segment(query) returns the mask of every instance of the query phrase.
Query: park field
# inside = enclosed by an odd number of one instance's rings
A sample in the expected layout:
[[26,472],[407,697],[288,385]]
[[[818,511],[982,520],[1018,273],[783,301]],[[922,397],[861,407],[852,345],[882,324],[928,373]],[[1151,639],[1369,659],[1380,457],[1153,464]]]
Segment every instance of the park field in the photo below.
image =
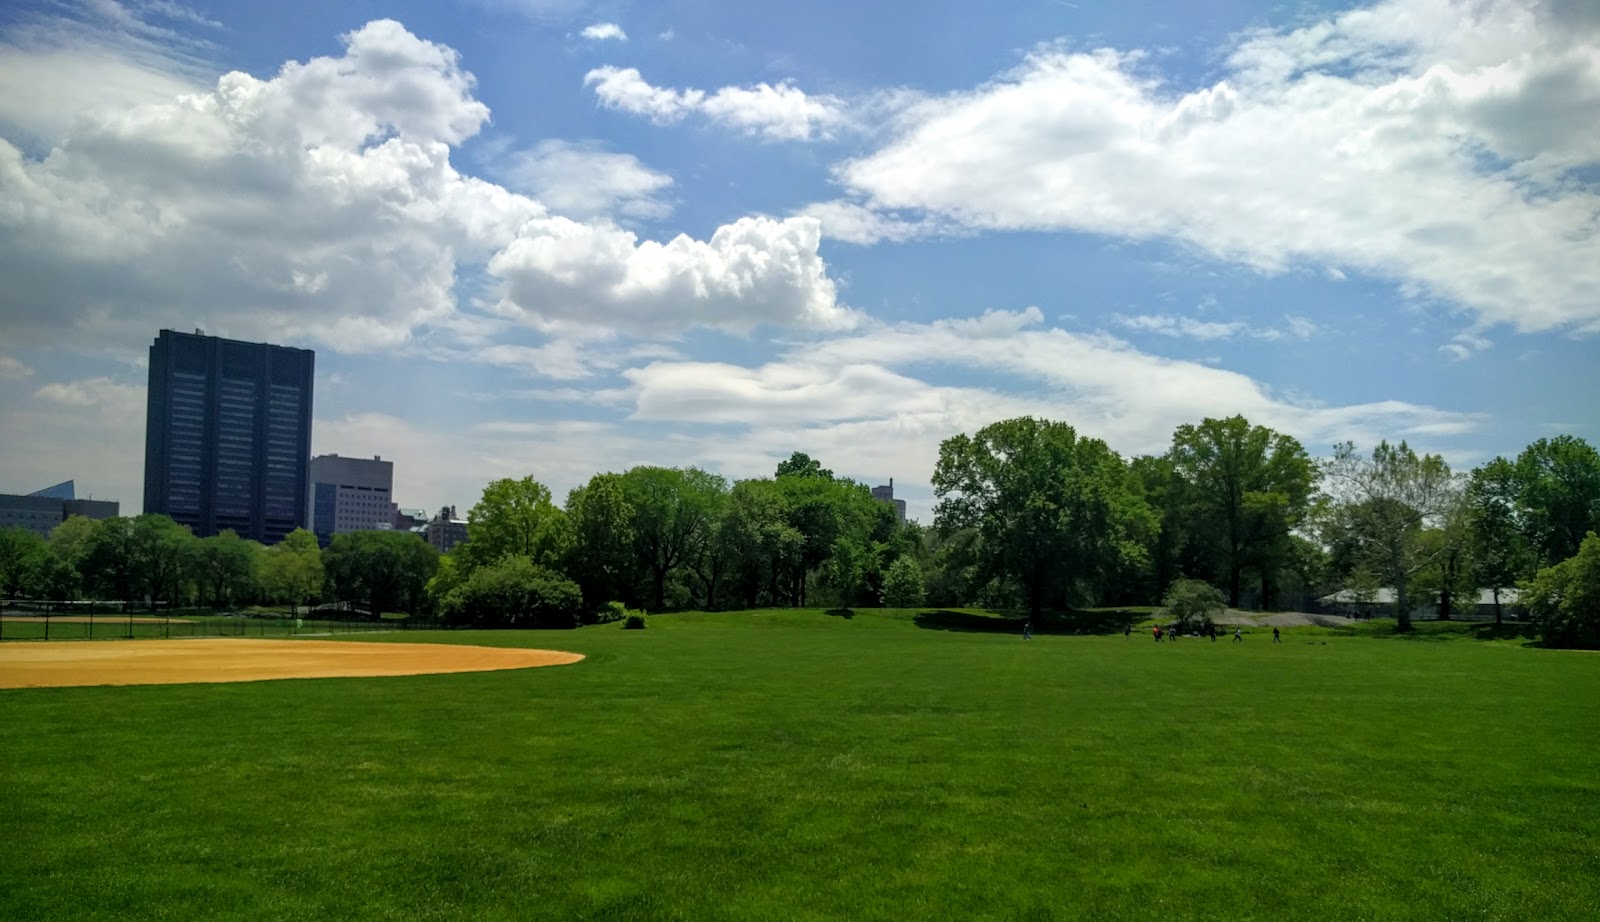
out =
[[1240,643],[1044,633],[1027,642],[988,617],[909,612],[778,611],[654,616],[644,632],[607,625],[566,632],[397,632],[350,639],[558,648],[587,656],[575,665],[514,671],[404,677],[0,691],[0,919],[339,919],[1594,919],[1600,907],[1600,656],[1550,651],[1444,626],[1401,640],[1375,630],[1289,629],[1281,646],[1258,629]]

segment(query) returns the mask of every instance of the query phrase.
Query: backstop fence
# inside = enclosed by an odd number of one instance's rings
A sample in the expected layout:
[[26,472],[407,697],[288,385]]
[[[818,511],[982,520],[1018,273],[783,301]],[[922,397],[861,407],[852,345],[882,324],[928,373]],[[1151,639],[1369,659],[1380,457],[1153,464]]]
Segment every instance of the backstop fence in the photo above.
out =
[[74,610],[22,611],[8,610],[0,614],[0,641],[36,641],[151,638],[339,636],[351,634],[448,629],[448,624],[414,619],[331,619],[324,617],[306,617],[230,614],[95,611],[92,607]]

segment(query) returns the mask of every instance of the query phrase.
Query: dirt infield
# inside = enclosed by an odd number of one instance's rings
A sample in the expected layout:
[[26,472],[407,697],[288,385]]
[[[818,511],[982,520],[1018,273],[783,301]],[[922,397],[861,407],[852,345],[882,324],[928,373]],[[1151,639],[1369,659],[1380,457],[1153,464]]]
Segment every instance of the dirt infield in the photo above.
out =
[[199,639],[66,643],[8,643],[0,647],[0,688],[237,682],[292,678],[396,676],[505,670],[574,663],[585,658],[580,654],[558,651],[442,644],[388,643],[210,638]]
[[126,624],[130,622],[137,624],[180,624],[195,623],[191,619],[181,618],[166,618],[154,616],[132,616],[108,613],[93,617],[86,615],[8,615],[0,616],[0,621],[8,623],[41,623],[45,622],[56,623],[95,624],[114,623]]

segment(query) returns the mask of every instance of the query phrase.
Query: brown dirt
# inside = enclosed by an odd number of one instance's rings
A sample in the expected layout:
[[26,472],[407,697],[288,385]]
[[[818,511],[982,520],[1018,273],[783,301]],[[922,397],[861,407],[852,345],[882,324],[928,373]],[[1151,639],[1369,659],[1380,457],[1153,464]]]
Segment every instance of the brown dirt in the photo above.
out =
[[0,620],[7,623],[16,622],[39,623],[45,622],[58,623],[106,623],[113,622],[125,624],[131,622],[137,624],[146,624],[150,623],[163,624],[170,623],[174,624],[193,623],[192,619],[180,618],[169,619],[156,616],[131,616],[108,613],[92,617],[85,615],[64,615],[38,616],[8,615],[0,616]]
[[0,646],[0,688],[236,682],[289,678],[393,676],[505,670],[574,663],[585,658],[580,654],[559,651],[438,644],[208,638],[198,639],[85,642],[9,642]]

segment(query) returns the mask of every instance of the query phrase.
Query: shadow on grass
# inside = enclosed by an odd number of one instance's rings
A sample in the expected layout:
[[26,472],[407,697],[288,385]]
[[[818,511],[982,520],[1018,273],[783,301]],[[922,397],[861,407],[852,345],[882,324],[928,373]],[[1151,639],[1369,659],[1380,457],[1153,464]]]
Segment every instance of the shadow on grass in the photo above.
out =
[[1510,622],[1499,624],[1471,621],[1414,621],[1411,630],[1400,633],[1394,619],[1374,619],[1332,629],[1334,633],[1350,636],[1434,643],[1467,640],[1493,641],[1516,640],[1525,641],[1524,645],[1541,646],[1536,626],[1530,622]]
[[[1119,610],[1075,611],[1046,612],[1033,622],[1034,634],[1075,635],[1099,635],[1120,634],[1147,617],[1142,613]],[[1017,612],[989,611],[981,614],[940,609],[919,612],[912,621],[923,629],[975,633],[1021,633],[1027,616]]]
[[825,611],[825,615],[842,618],[847,620],[852,618],[856,615],[851,608],[833,608]]

